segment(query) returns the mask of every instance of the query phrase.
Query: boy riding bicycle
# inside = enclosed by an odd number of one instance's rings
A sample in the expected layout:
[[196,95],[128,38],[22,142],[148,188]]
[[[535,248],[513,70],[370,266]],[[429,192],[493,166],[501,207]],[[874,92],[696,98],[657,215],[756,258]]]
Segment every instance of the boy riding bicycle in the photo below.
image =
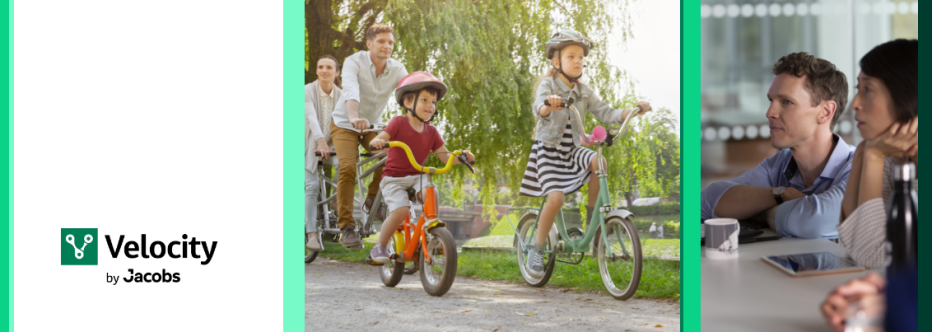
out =
[[[369,143],[380,150],[388,140],[399,141],[407,144],[419,164],[423,164],[432,151],[445,163],[452,156],[445,147],[444,142],[436,128],[429,123],[436,113],[436,103],[448,92],[445,84],[431,74],[424,72],[416,72],[403,77],[395,91],[395,100],[406,110],[405,115],[393,118],[381,133]],[[383,223],[378,241],[370,253],[372,260],[385,264],[390,260],[386,246],[394,232],[409,214],[410,206],[407,189],[412,188],[416,189],[420,198],[420,190],[423,186],[422,173],[412,167],[404,151],[400,149],[390,149],[388,154],[380,186],[385,202],[388,206],[389,215]],[[463,151],[468,161],[474,161],[474,156],[468,151]],[[454,165],[460,160],[453,160]]]

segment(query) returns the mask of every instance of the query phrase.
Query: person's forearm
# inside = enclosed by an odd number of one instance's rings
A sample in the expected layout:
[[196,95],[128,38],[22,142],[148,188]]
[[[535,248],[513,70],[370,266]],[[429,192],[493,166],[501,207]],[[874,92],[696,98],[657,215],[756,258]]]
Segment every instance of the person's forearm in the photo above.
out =
[[386,142],[388,142],[389,141],[391,137],[389,133],[386,131],[382,131],[375,137]]
[[305,109],[306,113],[306,125],[309,129],[311,133],[310,140],[316,140],[324,137],[321,128],[320,124],[317,118],[317,113],[315,108],[311,104],[306,103]]
[[548,117],[551,112],[551,108],[545,105],[543,106],[541,106],[539,110],[539,114],[543,117]]
[[359,102],[355,100],[347,100],[345,103],[347,114],[348,119],[351,121],[359,118]]
[[[445,164],[448,162],[449,158],[453,157],[453,153],[448,153],[449,151],[444,147],[446,146],[442,146],[433,151],[438,157],[441,161],[441,162]],[[454,164],[456,164],[458,160],[454,160]]]
[[736,185],[726,190],[717,203],[714,210],[715,215],[719,217],[741,219],[746,219],[754,216],[777,205],[772,193],[773,188],[767,187],[758,187],[743,185]]
[[855,153],[848,179],[847,185],[842,203],[839,223],[843,222],[858,206],[858,198],[860,182],[862,172],[863,154],[863,149],[858,149]]
[[623,110],[621,114],[622,114],[621,116],[620,123],[624,121],[634,110],[632,109],[630,110]]
[[872,199],[882,197],[882,190],[884,174],[884,162],[885,156],[879,153],[875,153],[869,150],[864,153],[860,178],[857,205],[859,206]]
[[772,229],[776,230],[775,222],[775,218],[779,205],[775,205],[774,207],[768,209],[761,212],[756,215],[752,216],[749,220],[755,222],[764,223]]

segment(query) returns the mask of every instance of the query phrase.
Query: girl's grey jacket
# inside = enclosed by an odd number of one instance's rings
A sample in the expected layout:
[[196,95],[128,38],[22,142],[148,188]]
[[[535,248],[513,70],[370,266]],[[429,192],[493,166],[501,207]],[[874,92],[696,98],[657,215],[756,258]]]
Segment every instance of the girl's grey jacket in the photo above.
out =
[[[537,90],[536,99],[533,105],[533,113],[538,120],[536,130],[535,139],[549,145],[556,145],[561,139],[567,123],[571,123],[573,130],[573,140],[576,147],[580,146],[580,138],[583,134],[576,119],[579,115],[583,121],[587,113],[591,112],[596,118],[603,122],[619,125],[623,123],[623,110],[613,108],[601,100],[591,88],[584,84],[576,83],[571,90],[560,78],[546,77],[541,82]],[[579,112],[578,116],[569,106],[561,111],[553,111],[546,117],[540,115],[539,110],[549,95],[559,95],[565,102],[570,96],[575,99],[573,105]]]

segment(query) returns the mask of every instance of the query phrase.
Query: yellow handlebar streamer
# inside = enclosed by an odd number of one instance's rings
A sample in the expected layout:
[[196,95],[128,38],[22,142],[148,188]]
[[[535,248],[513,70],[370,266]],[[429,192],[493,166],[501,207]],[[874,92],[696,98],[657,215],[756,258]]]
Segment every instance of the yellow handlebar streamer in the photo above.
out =
[[[394,141],[392,142],[388,142],[388,147],[395,147],[402,148],[405,152],[411,165],[417,170],[424,173],[435,174],[443,174],[451,169],[455,158],[451,157],[448,160],[444,168],[440,169],[439,170],[431,167],[425,167],[418,164],[413,155],[409,147],[403,142]],[[456,156],[460,156],[463,152],[459,150],[450,152]]]

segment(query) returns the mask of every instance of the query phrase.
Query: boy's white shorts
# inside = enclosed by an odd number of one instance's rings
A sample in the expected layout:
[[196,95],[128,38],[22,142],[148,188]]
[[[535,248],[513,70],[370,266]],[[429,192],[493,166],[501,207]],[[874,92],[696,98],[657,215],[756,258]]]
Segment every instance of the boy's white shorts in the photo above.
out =
[[422,188],[426,187],[428,183],[426,175],[409,175],[411,176],[398,177],[384,176],[379,186],[385,203],[388,207],[388,214],[401,207],[411,207],[406,190],[413,187],[417,192],[421,192]]

